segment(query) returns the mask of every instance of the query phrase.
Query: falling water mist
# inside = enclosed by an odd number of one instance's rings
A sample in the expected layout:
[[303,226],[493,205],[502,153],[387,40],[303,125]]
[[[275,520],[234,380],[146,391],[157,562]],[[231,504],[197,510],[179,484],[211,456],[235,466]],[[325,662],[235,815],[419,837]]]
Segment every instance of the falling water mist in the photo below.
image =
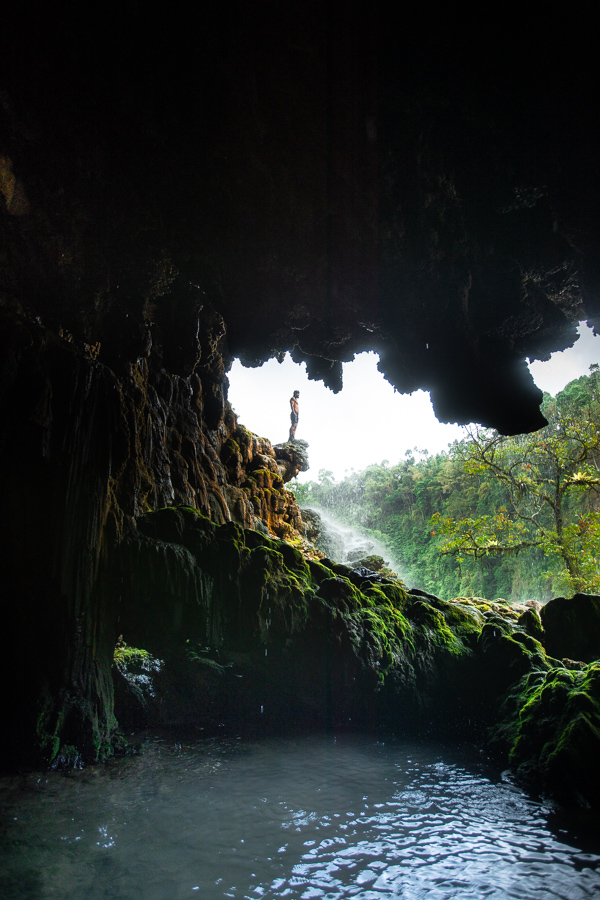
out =
[[406,580],[403,565],[393,555],[387,547],[371,535],[354,526],[343,523],[321,508],[315,507],[310,507],[301,510],[303,517],[311,520],[311,524],[318,531],[313,540],[316,547],[334,561],[353,567],[362,564],[364,559],[371,556],[378,556],[382,558],[386,567],[392,570],[402,580]]

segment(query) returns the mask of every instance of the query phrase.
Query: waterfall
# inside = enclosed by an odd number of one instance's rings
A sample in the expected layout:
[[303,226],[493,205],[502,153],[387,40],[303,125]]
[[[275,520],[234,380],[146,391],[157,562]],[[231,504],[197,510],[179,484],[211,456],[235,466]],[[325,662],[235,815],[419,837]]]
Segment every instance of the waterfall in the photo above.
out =
[[315,547],[333,561],[352,567],[364,565],[363,560],[368,557],[375,556],[382,557],[385,565],[404,580],[401,571],[403,567],[397,559],[393,557],[389,549],[375,538],[358,528],[341,522],[320,508],[311,507],[300,509],[305,524],[307,537]]

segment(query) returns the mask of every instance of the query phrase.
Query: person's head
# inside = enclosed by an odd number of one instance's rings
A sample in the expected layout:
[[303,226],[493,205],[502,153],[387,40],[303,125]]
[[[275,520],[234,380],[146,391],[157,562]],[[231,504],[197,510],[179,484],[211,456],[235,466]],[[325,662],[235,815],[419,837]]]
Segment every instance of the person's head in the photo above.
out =
[[296,389],[293,393],[293,396],[296,398],[298,398],[300,392],[297,390]]

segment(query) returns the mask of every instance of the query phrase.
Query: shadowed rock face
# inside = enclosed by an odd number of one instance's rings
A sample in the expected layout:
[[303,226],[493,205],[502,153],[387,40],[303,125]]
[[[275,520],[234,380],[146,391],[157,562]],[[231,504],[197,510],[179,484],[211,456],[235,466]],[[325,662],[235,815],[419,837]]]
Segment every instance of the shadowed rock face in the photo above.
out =
[[120,4],[118,15],[95,24],[54,7],[46,20],[5,23],[0,131],[0,214],[7,241],[0,285],[2,299],[21,303],[99,349],[99,358],[114,366],[147,353],[148,329],[160,332],[171,368],[187,367],[199,310],[209,298],[225,321],[229,353],[252,365],[288,350],[335,391],[341,387],[341,362],[364,350],[377,350],[385,377],[401,391],[429,388],[440,420],[491,424],[508,434],[542,426],[540,396],[525,367],[524,356],[539,358],[573,343],[576,321],[598,317],[598,135],[595,99],[590,97],[592,47],[579,23],[561,22],[469,23],[414,12],[400,24],[373,4],[330,2],[208,5],[201,27],[191,23],[188,10],[172,8],[164,22],[142,16],[134,2]]

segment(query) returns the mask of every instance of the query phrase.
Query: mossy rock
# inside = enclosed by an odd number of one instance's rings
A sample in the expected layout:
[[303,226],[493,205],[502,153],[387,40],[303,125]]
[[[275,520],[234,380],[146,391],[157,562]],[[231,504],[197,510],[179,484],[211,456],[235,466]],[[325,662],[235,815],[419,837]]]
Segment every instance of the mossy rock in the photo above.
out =
[[539,612],[533,608],[529,608],[519,616],[518,623],[519,627],[523,628],[525,632],[543,644],[544,642],[544,631]]
[[242,425],[238,423],[235,433],[235,438],[239,445],[247,449],[252,446],[253,435]]
[[515,623],[518,619],[519,613],[510,602],[502,598],[498,598],[492,601],[484,598],[473,596],[453,597],[450,602],[474,609],[486,617],[501,617],[509,623]]
[[221,448],[221,459],[224,464],[228,464],[231,460],[240,458],[240,448],[238,443],[230,436]]
[[325,565],[320,561],[313,559],[308,559],[308,564],[312,580],[318,585],[325,580],[332,577],[332,570]]
[[414,626],[415,631],[419,630],[427,637],[427,642],[432,644],[436,649],[456,655],[464,654],[466,648],[460,638],[449,626],[443,612],[424,600],[417,600],[405,610],[408,621]]
[[239,546],[245,546],[245,531],[242,526],[234,522],[227,522],[218,527],[214,536],[221,542],[232,542]]
[[262,489],[273,489],[279,492],[283,492],[285,490],[283,481],[280,475],[265,468],[257,468],[250,473],[246,484],[252,485],[253,484]]
[[[506,601],[467,597],[447,601],[420,591],[408,592],[402,583],[381,577],[375,580],[353,577],[352,568],[326,560],[307,560],[298,546],[229,522],[217,527],[191,509],[172,508],[143,516],[140,530],[160,540],[194,547],[192,565],[184,554],[162,554],[207,580],[202,592],[183,611],[197,616],[198,626],[173,635],[173,642],[189,637],[217,648],[220,655],[191,659],[184,653],[178,669],[170,661],[165,683],[177,714],[169,710],[170,699],[161,706],[161,715],[191,722],[197,717],[216,720],[227,710],[251,710],[268,689],[274,711],[294,717],[294,709],[317,710],[317,722],[346,721],[351,712],[354,723],[374,720],[401,725],[411,716],[419,728],[439,720],[453,730],[472,715],[490,725],[504,699],[502,718],[494,724],[507,756],[523,777],[537,778],[540,784],[556,784],[561,766],[590,767],[600,729],[600,664],[582,671],[580,662],[561,668],[548,658],[541,643],[541,622],[533,609],[516,621],[517,614]],[[583,778],[570,774],[569,792],[583,794]],[[173,579],[179,593],[168,596],[174,604],[181,596],[180,581]],[[59,752],[47,727],[51,753]],[[329,696],[323,687],[330,677],[332,686]],[[236,676],[243,659],[243,679]],[[186,710],[188,682],[191,700]],[[163,609],[164,596],[155,598]]]
[[352,565],[355,567],[364,567],[376,572],[380,572],[385,566],[385,562],[382,556],[375,555],[369,555],[352,561]]
[[152,657],[150,653],[144,649],[129,646],[120,640],[117,644],[114,653],[114,662],[117,668],[124,674],[134,673],[137,674],[146,670]]
[[257,530],[247,529],[245,532],[245,544],[250,549],[254,549],[257,547],[267,547],[274,550],[278,549],[279,542],[275,539],[264,534]]
[[567,658],[589,662],[600,658],[600,596],[578,593],[571,598],[557,598],[550,601],[542,608],[540,617],[544,632],[544,645],[548,654],[558,659]]
[[207,544],[215,535],[216,527],[212,521],[194,508],[185,506],[176,507],[166,507],[146,513],[138,518],[136,523],[139,531],[149,537],[164,541],[168,543],[182,543],[185,536],[187,546],[191,534],[203,544]]
[[286,567],[295,573],[299,577],[301,577],[307,581],[311,579],[310,570],[306,560],[299,549],[284,541],[280,541],[280,548]]
[[518,716],[512,727],[509,755],[509,761],[520,778],[528,784],[549,794],[567,804],[598,804],[600,800],[600,771],[597,764],[600,753],[600,663],[593,663],[583,671],[572,671],[557,667],[550,670],[543,678],[524,684]]
[[379,588],[389,600],[392,605],[402,611],[409,601],[409,596],[408,591],[404,584],[400,581],[384,580],[379,584]]
[[348,579],[337,575],[323,581],[319,586],[316,596],[325,602],[329,607],[346,614],[355,613],[364,605],[364,601],[359,590]]
[[352,573],[352,568],[346,565],[339,563],[337,563],[326,557],[321,561],[323,565],[329,568],[334,574],[350,580]]
[[485,679],[485,683],[479,686],[480,691],[487,696],[487,702],[495,701],[507,695],[513,684],[534,671],[546,671],[552,666],[540,643],[530,636],[518,631],[507,628],[504,620],[498,618],[485,624],[478,638],[477,647],[481,670],[481,677]]

